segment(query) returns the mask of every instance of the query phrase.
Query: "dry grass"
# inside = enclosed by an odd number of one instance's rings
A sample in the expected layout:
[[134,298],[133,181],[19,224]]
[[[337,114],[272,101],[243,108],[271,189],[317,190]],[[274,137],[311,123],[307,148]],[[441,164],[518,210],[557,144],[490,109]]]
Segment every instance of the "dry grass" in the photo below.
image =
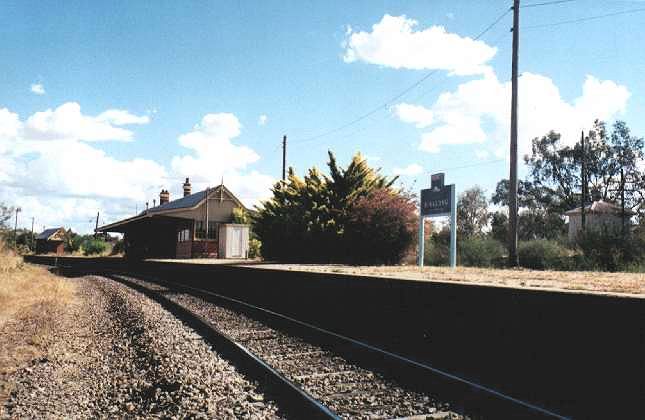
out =
[[367,266],[319,265],[281,264],[257,265],[258,268],[271,268],[303,271],[324,272],[371,276],[426,281],[455,282],[521,288],[544,289],[599,293],[617,295],[634,295],[645,298],[645,274],[641,273],[574,272],[548,271],[540,271],[524,269],[497,269],[458,267],[453,270],[447,267],[425,267],[421,269],[415,266]]
[[48,342],[52,339],[52,330],[59,316],[67,306],[75,301],[75,290],[73,284],[67,280],[53,275],[43,268],[24,264],[21,258],[5,248],[0,241],[0,338],[0,408],[0,417],[2,417],[4,402],[14,386],[10,377],[15,371],[32,363],[46,354]]

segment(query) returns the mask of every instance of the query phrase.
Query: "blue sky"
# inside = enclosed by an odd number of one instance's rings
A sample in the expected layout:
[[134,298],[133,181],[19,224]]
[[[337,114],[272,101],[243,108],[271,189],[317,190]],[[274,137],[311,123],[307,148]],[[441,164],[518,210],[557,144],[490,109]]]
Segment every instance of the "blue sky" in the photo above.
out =
[[[358,150],[386,174],[401,173],[402,184],[416,189],[429,183],[429,173],[443,169],[460,190],[479,184],[490,193],[498,180],[508,175],[508,82],[510,78],[511,16],[510,12],[478,41],[471,40],[509,8],[511,1],[423,1],[331,1],[57,2],[4,1],[0,15],[0,67],[0,201],[22,207],[21,224],[28,227],[35,216],[37,228],[62,224],[86,232],[92,227],[89,221],[100,210],[103,223],[133,214],[166,187],[176,197],[183,177],[190,176],[196,188],[223,181],[248,204],[267,196],[269,186],[281,175],[281,135],[289,135],[288,162],[300,172],[313,165],[323,166],[329,148],[345,163]],[[597,117],[609,120],[624,119],[636,134],[644,136],[645,55],[640,52],[645,41],[644,12],[631,12],[594,20],[530,29],[534,26],[645,8],[645,1],[580,1],[522,9],[520,56],[520,149],[526,151],[531,138],[554,128],[564,133],[570,143]],[[388,104],[354,125],[322,137],[316,137],[348,123],[384,103]],[[432,71],[433,75],[396,101],[387,101]]]

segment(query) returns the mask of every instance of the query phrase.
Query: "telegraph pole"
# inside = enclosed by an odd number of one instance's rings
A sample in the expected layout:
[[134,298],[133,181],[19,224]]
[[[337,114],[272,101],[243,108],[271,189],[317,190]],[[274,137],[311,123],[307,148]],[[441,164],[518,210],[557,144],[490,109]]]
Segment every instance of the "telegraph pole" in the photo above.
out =
[[581,182],[582,186],[581,191],[582,198],[581,209],[581,228],[583,233],[585,232],[586,220],[585,210],[586,200],[586,191],[587,187],[586,174],[586,151],[585,146],[584,131],[582,131],[581,136],[582,155],[581,168]]
[[32,217],[31,232],[32,251],[33,252],[35,252],[35,244],[34,229],[35,217]]
[[22,211],[23,210],[19,207],[18,206],[15,210],[15,216],[14,235],[14,248],[18,249],[17,248],[17,231],[18,217],[18,213]]
[[519,18],[520,0],[513,0],[513,26],[512,31],[513,35],[512,46],[512,86],[511,109],[510,157],[509,216],[510,231],[509,232],[509,265],[515,267],[519,265],[517,250],[518,240],[518,197],[517,158],[518,160],[517,142],[518,128],[517,124],[518,71],[519,30]]
[[97,237],[97,233],[99,220],[99,212],[97,212],[96,220],[95,225],[95,230],[94,235],[95,239]]
[[286,154],[287,140],[287,136],[285,135],[283,136],[282,147],[283,152],[282,161],[282,180],[285,181],[286,177]]

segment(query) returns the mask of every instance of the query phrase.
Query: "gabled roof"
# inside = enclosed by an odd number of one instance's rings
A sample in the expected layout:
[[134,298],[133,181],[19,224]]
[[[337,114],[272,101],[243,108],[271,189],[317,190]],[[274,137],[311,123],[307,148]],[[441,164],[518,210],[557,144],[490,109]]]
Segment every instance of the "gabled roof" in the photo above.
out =
[[[622,214],[622,207],[602,200],[592,202],[591,204],[585,206],[585,213],[606,214],[613,214],[618,215]],[[582,214],[582,207],[578,207],[568,211],[564,214],[569,216],[573,215]],[[629,209],[625,209],[625,215],[632,216],[636,214],[636,213]]]
[[43,240],[47,240],[61,230],[65,230],[64,229],[63,227],[59,227],[57,228],[53,228],[45,229],[43,232],[36,236],[36,239]]
[[[97,229],[98,232],[105,232],[111,229],[143,218],[161,215],[172,215],[174,212],[193,209],[205,202],[207,190],[203,190],[192,194],[148,209],[143,211],[137,215],[117,222],[102,226]],[[233,202],[238,206],[248,210],[240,200],[238,200],[223,184],[216,187],[207,189],[212,201],[214,194],[227,194]]]

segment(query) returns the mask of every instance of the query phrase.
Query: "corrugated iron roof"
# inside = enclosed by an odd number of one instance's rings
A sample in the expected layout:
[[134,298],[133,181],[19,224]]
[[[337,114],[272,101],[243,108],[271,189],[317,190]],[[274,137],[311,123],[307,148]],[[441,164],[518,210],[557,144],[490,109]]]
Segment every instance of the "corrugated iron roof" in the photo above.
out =
[[36,239],[42,239],[46,240],[53,235],[63,228],[64,227],[59,227],[57,228],[53,228],[45,229],[43,232],[36,236]]
[[206,190],[198,192],[164,204],[148,209],[146,213],[156,213],[171,210],[183,209],[187,208],[191,208],[197,205],[204,199],[206,194]]

